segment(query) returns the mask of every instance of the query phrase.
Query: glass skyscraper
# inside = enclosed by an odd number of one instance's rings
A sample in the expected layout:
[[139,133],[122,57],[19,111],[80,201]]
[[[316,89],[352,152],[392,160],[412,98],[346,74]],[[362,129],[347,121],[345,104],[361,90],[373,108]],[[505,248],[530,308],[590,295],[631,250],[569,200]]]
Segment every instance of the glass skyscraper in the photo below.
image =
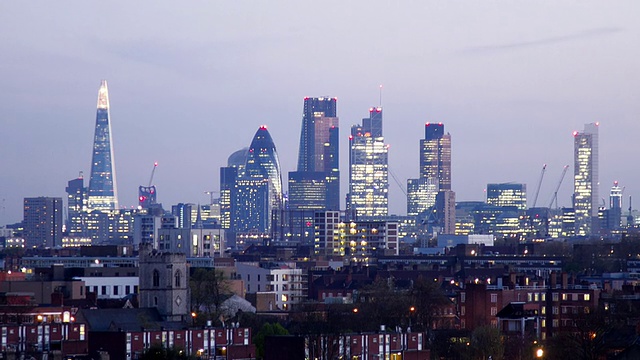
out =
[[349,138],[350,149],[349,154],[349,192],[347,208],[347,214],[352,219],[368,219],[386,217],[388,213],[388,145],[384,144],[384,139],[382,135],[382,107],[371,107],[369,118],[363,119],[363,126],[356,125],[351,128],[351,134]]
[[[319,205],[317,210],[339,210],[340,206],[339,141],[339,121],[336,110],[337,98],[333,97],[319,97],[315,98],[305,97],[304,102],[303,117],[297,171],[289,173],[289,185],[296,191],[289,190],[290,210],[294,212],[303,209],[296,206],[306,202],[307,198],[312,197],[314,203]],[[319,192],[319,186],[325,189],[324,190]],[[310,178],[315,180],[309,183]],[[320,192],[324,194],[319,197]]]
[[451,136],[444,133],[444,125],[441,123],[425,123],[425,138],[420,141],[420,177],[425,178],[438,178],[439,190],[451,190]]
[[93,210],[106,211],[118,209],[118,203],[116,177],[110,119],[110,108],[107,84],[106,80],[102,80],[98,94],[96,123],[93,150],[91,170],[88,192],[88,210]]
[[279,161],[275,145],[268,131],[266,126],[261,126],[256,132],[248,149],[242,149],[232,154],[228,160],[228,166],[220,169],[220,214],[222,228],[227,229],[232,233],[239,233],[256,232],[264,234],[269,232],[274,214],[278,213],[283,207],[282,181]]
[[[407,185],[407,203],[408,213],[414,214],[418,211],[418,216],[427,216],[420,221],[429,219],[430,223],[439,228],[443,234],[453,234],[455,230],[455,194],[451,189],[451,136],[445,132],[443,123],[425,123],[425,137],[420,142],[419,166],[420,174],[420,179],[409,179]],[[433,194],[434,190],[436,193],[434,202]],[[428,215],[424,210],[429,210]]]
[[599,196],[598,191],[599,184],[598,175],[598,131],[599,123],[585,124],[583,132],[574,131],[574,187],[573,202],[575,214],[575,236],[586,236],[597,232],[598,221],[597,216]]

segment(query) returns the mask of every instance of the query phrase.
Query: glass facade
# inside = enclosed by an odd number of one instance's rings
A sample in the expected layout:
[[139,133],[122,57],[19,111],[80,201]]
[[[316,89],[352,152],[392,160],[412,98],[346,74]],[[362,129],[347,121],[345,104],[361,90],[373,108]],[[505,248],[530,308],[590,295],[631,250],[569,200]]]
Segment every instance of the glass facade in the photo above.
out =
[[102,80],[98,96],[96,121],[93,150],[91,172],[88,191],[88,207],[90,211],[93,210],[106,211],[118,209],[117,189],[110,121],[108,88],[106,80]]
[[520,210],[527,210],[526,188],[526,184],[514,183],[501,183],[499,184],[488,184],[486,192],[488,205],[500,207],[515,207]]
[[575,213],[575,235],[580,236],[587,236],[598,231],[592,227],[597,226],[598,196],[598,123],[585,124],[583,132],[574,131],[574,187],[573,206]]
[[[349,192],[347,214],[352,219],[375,218],[386,217],[388,213],[388,145],[384,144],[383,136],[373,137],[372,132],[377,130],[357,125],[351,128],[351,134],[349,138],[350,147],[349,158]],[[369,119],[363,119],[363,124],[378,124],[381,129],[382,113],[382,108],[372,108]]]

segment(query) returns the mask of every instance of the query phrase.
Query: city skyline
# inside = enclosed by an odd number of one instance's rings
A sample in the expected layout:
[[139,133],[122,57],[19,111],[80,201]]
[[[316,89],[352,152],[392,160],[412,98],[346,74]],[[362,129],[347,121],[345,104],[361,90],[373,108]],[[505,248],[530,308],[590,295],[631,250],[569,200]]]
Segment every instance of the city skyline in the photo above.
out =
[[[65,185],[81,171],[89,175],[96,85],[103,78],[110,82],[113,137],[120,204],[136,206],[138,185],[146,183],[152,163],[159,162],[154,182],[159,192],[158,202],[168,205],[184,202],[207,203],[209,196],[203,192],[219,188],[218,172],[230,153],[249,143],[254,129],[266,123],[278,147],[283,174],[296,170],[301,121],[300,100],[306,96],[336,95],[343,130],[359,122],[362,112],[379,98],[379,84],[384,84],[382,104],[385,110],[385,142],[390,143],[389,166],[402,183],[417,174],[419,132],[425,122],[444,122],[453,136],[452,185],[457,200],[483,200],[487,183],[518,182],[534,187],[542,164],[548,164],[547,175],[541,189],[539,203],[547,204],[564,165],[572,163],[572,132],[591,122],[600,122],[600,194],[606,194],[615,179],[625,188],[622,209],[628,208],[628,195],[638,199],[640,175],[633,167],[633,135],[640,129],[637,81],[640,76],[636,44],[640,31],[633,18],[640,5],[623,1],[616,7],[595,2],[534,5],[516,1],[498,8],[488,4],[403,6],[378,3],[340,5],[337,10],[313,9],[334,18],[329,29],[294,18],[296,12],[309,12],[309,5],[297,4],[288,9],[280,6],[233,4],[189,9],[181,16],[164,3],[152,8],[154,18],[145,15],[149,7],[133,4],[125,16],[117,6],[77,4],[77,15],[70,19],[64,10],[47,5],[35,10],[19,4],[3,4],[0,45],[10,49],[0,68],[4,81],[0,103],[0,123],[5,135],[0,146],[0,225],[21,221],[23,197],[65,197]],[[405,196],[390,178],[390,214],[406,213]],[[306,57],[320,42],[306,42],[317,33],[331,40],[336,53]],[[572,180],[567,176],[558,194],[558,205],[571,206]],[[364,60],[346,55],[371,51],[372,44],[384,50],[381,55]],[[347,131],[341,134],[341,172],[346,171]],[[386,14],[384,30],[364,21],[379,13]],[[247,29],[232,21],[241,15],[257,26]],[[107,23],[119,23],[123,26],[102,32]],[[348,188],[343,174],[341,194]],[[519,21],[503,20],[513,13]],[[100,9],[100,20],[91,15]],[[251,98],[254,106],[242,106]],[[165,30],[158,23],[172,24]]]

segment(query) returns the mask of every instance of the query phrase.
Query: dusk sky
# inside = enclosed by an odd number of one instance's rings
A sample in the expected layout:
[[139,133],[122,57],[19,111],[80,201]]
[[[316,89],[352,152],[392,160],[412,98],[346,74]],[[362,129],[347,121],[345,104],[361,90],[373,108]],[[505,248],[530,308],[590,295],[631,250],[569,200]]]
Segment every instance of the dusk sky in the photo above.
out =
[[[625,187],[623,208],[627,209],[629,194],[640,209],[640,169],[636,162],[640,130],[640,1],[326,1],[178,1],[62,1],[50,2],[2,1],[0,5],[0,226],[22,220],[22,198],[41,196],[65,197],[65,185],[83,171],[88,186],[98,90],[102,78],[109,82],[113,142],[120,205],[137,205],[137,186],[147,184],[155,160],[159,163],[153,183],[158,187],[158,200],[167,208],[179,202],[208,203],[207,190],[219,190],[219,171],[231,153],[249,144],[259,125],[267,125],[279,153],[284,182],[296,165],[304,96],[338,96],[341,142],[342,205],[347,188],[349,127],[368,115],[368,108],[379,104],[379,85],[383,83],[384,135],[390,145],[389,168],[406,188],[406,179],[418,177],[419,140],[424,136],[424,122],[443,122],[452,139],[452,186],[458,201],[483,199],[487,182],[524,182],[532,200],[543,163],[549,164],[537,204],[547,206],[565,164],[572,165],[559,192],[559,205],[570,206],[573,187],[573,132],[589,122],[600,122],[600,196],[606,199],[614,179]],[[390,214],[406,214],[406,198],[390,176]]]

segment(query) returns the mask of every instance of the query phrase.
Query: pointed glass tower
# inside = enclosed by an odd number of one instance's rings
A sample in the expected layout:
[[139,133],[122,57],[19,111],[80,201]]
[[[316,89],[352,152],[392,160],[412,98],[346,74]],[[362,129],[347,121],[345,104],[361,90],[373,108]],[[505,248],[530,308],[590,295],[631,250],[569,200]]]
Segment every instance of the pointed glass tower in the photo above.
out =
[[92,161],[91,172],[88,193],[88,210],[94,210],[107,211],[117,209],[118,207],[117,190],[110,122],[108,89],[106,80],[102,80],[98,95],[96,121]]

